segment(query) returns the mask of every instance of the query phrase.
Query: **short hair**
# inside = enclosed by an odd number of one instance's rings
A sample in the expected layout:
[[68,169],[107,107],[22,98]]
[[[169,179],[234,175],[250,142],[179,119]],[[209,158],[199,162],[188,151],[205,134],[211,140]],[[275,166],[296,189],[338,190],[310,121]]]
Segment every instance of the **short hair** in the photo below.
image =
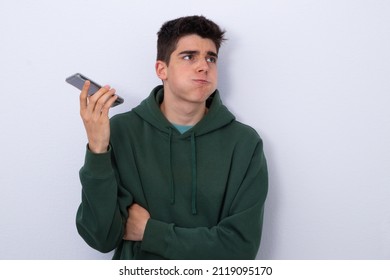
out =
[[157,48],[157,59],[165,62],[168,66],[171,54],[176,50],[179,39],[187,35],[197,35],[203,38],[209,39],[213,41],[218,52],[223,41],[227,40],[224,37],[225,31],[212,21],[202,16],[189,16],[185,17],[181,17],[164,23],[158,33]]

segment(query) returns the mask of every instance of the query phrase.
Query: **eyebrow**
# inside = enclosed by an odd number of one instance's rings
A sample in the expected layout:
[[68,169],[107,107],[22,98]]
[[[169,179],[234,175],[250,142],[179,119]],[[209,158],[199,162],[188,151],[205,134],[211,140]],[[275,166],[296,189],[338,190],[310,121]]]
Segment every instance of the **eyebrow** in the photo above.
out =
[[[190,50],[186,50],[181,52],[177,55],[185,55],[183,54],[190,55],[199,54],[200,52],[198,51]],[[207,54],[208,56],[212,56],[218,58],[218,54],[212,51],[208,51]]]

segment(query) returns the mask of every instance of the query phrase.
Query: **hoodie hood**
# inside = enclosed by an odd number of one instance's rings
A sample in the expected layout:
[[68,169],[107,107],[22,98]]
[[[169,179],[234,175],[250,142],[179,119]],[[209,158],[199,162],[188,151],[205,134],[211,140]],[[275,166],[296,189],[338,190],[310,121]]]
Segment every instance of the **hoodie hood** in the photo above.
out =
[[[208,112],[201,121],[196,124],[191,130],[196,136],[200,136],[209,133],[230,123],[235,119],[234,115],[222,104],[218,89],[208,98],[205,105],[209,108]],[[148,98],[143,101],[140,105],[134,108],[134,112],[147,122],[156,128],[164,132],[169,134],[170,129],[174,129],[174,127],[164,116],[160,109],[160,105],[164,98],[164,93],[163,86],[160,85],[153,89]],[[182,135],[188,137],[187,132]]]
[[168,135],[168,144],[167,149],[169,153],[169,157],[167,160],[167,165],[169,169],[171,196],[171,204],[175,204],[175,185],[172,164],[172,138],[174,137],[182,140],[186,140],[190,139],[191,150],[192,182],[191,181],[192,191],[191,204],[192,214],[197,214],[197,151],[196,138],[212,132],[229,124],[236,119],[234,116],[222,103],[218,89],[206,100],[207,114],[198,123],[185,133],[181,134],[176,129],[166,118],[160,110],[160,105],[164,98],[164,93],[163,86],[158,86],[153,89],[148,98],[143,101],[140,105],[134,108],[134,112],[141,118],[154,127]]

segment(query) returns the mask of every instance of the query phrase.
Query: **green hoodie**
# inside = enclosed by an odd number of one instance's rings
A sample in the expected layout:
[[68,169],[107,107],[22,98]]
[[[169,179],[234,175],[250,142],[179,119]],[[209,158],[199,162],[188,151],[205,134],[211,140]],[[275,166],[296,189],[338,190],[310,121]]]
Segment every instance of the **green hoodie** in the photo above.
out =
[[[78,232],[90,246],[102,252],[108,252],[116,248],[114,259],[255,259],[260,244],[264,205],[268,188],[267,166],[263,151],[262,141],[255,130],[237,121],[223,104],[217,91],[207,100],[208,112],[199,123],[182,135],[167,119],[158,108],[163,99],[163,89],[158,85],[140,105],[128,112],[114,116],[110,121],[111,135],[109,151],[103,154],[93,154],[87,149],[84,166],[80,169],[80,178],[82,185],[82,201],[77,213],[76,221]],[[142,242],[126,241],[122,239],[128,214],[126,209],[133,203],[137,203],[149,211],[151,217],[147,223]]]

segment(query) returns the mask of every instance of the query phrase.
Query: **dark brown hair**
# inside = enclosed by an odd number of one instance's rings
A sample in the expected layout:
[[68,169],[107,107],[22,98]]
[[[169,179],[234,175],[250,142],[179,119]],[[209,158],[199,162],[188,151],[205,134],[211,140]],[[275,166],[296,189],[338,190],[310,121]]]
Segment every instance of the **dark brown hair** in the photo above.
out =
[[157,48],[157,60],[163,61],[167,64],[169,64],[170,56],[175,50],[178,42],[183,36],[195,34],[203,38],[209,39],[213,41],[215,45],[218,53],[220,47],[222,43],[225,39],[224,37],[225,31],[221,30],[219,26],[210,20],[209,20],[203,16],[189,16],[175,19],[164,23],[158,33]]

